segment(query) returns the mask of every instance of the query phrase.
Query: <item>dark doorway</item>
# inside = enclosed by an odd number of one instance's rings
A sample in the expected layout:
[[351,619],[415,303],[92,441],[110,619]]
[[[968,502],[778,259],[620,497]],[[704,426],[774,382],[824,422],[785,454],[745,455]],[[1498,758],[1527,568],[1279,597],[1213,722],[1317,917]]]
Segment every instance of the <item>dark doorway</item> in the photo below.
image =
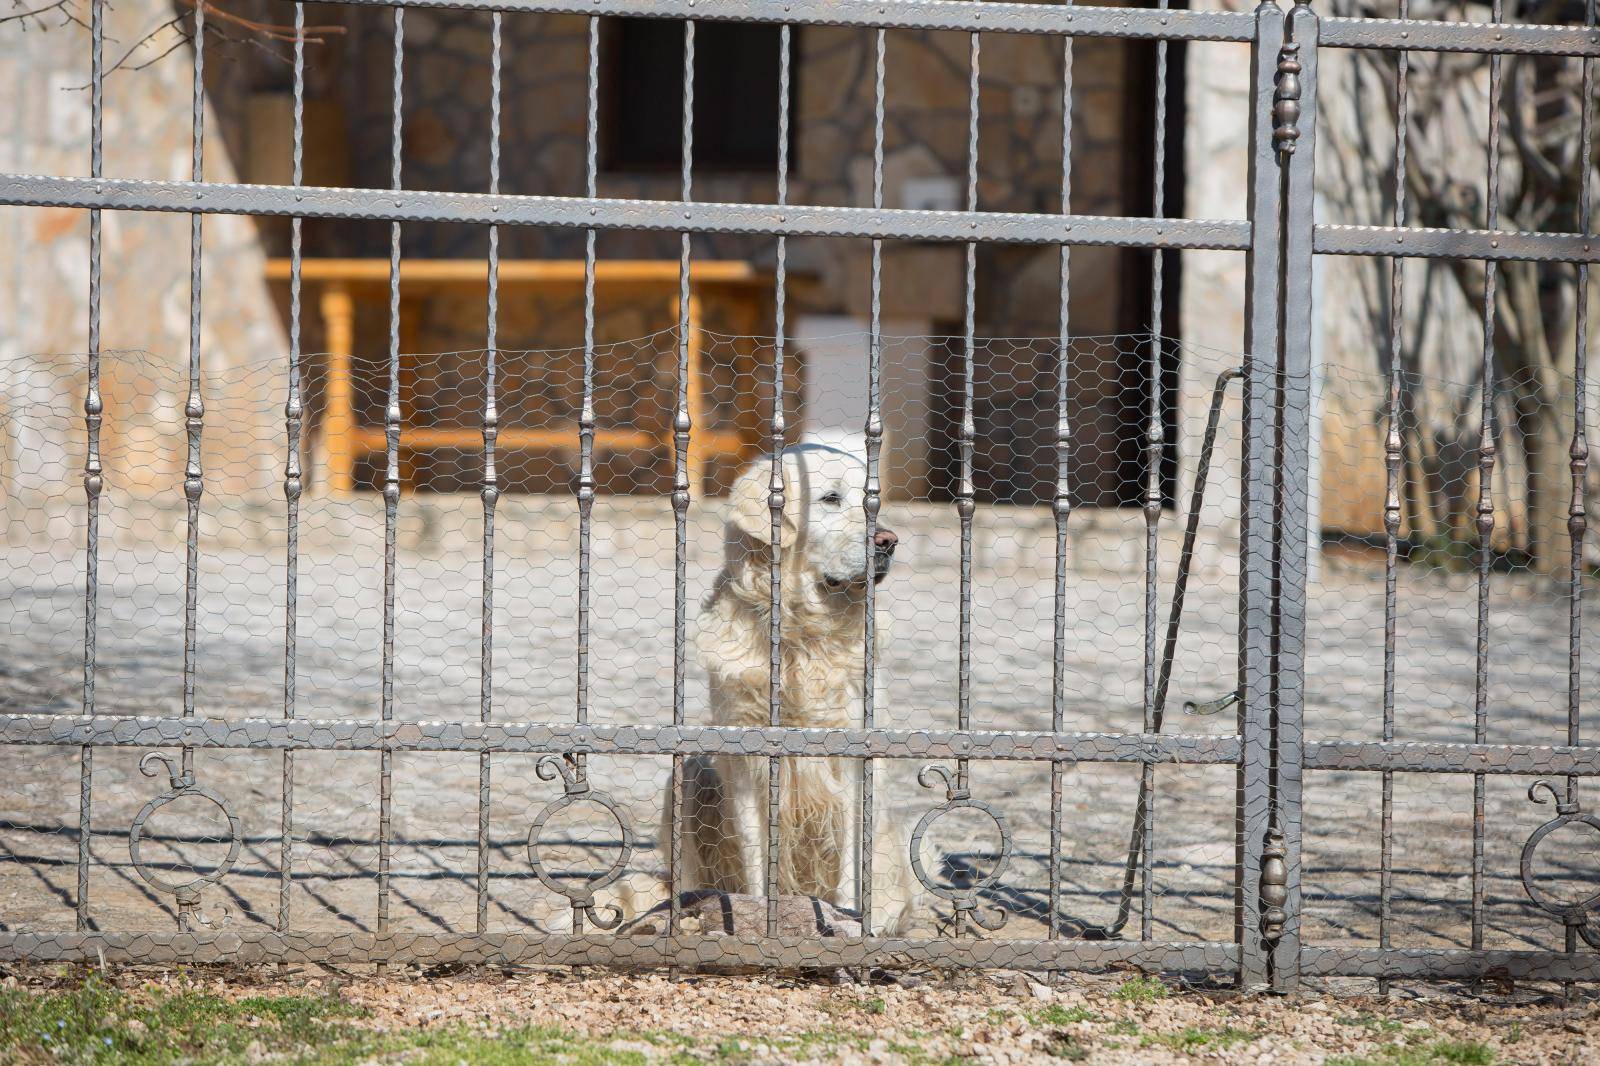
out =
[[[774,172],[778,161],[780,29],[777,25],[703,22],[695,24],[693,166],[701,172]],[[685,24],[671,20],[623,18],[603,21],[601,96],[602,166],[609,171],[658,172],[681,168]],[[797,31],[791,31],[790,50],[793,61]],[[795,78],[791,78],[791,103],[795,96]],[[798,64],[791,62],[791,75],[798,74]]]

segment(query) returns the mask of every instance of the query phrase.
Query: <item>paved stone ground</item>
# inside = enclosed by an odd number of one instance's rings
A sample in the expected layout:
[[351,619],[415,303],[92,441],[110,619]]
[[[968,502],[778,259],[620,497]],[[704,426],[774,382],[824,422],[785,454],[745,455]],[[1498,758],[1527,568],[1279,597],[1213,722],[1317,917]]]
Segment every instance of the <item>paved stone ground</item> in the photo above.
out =
[[[402,504],[395,716],[405,719],[474,719],[478,709],[479,505],[475,497],[423,497]],[[306,501],[300,571],[298,715],[376,718],[380,693],[381,513],[371,499],[342,503]],[[608,497],[596,507],[593,720],[602,724],[671,720],[672,528],[663,500]],[[519,496],[503,502],[498,538],[495,715],[503,720],[571,720],[574,702],[575,514],[566,500]],[[266,505],[207,511],[199,597],[197,708],[205,716],[282,714],[282,513]],[[109,512],[103,530],[98,686],[100,714],[176,714],[181,706],[183,565],[181,513],[130,506]],[[977,728],[1049,726],[1053,532],[1048,511],[994,507],[978,512],[973,700]],[[0,596],[0,708],[77,713],[83,616],[81,512],[33,507],[7,526]],[[1138,515],[1076,513],[1068,594],[1068,728],[1138,731],[1141,714],[1143,588]],[[900,531],[904,549],[881,597],[891,627],[881,662],[880,722],[894,727],[955,725],[958,530],[948,506],[886,505],[885,521]],[[370,928],[375,920],[378,756],[371,753],[300,753],[295,774],[294,919],[297,926]],[[394,923],[431,929],[472,928],[478,760],[448,753],[395,756]],[[78,759],[76,749],[0,749],[0,913],[7,928],[71,929],[75,879]],[[1380,558],[1328,554],[1312,596],[1306,733],[1313,738],[1376,739],[1380,735],[1383,595]],[[1234,776],[1228,767],[1160,767],[1153,936],[1229,938]],[[1469,741],[1472,733],[1475,588],[1471,576],[1409,566],[1402,570],[1397,697],[1399,739]],[[1471,860],[1471,777],[1396,778],[1396,945],[1465,946]],[[1306,940],[1370,945],[1377,934],[1378,774],[1311,773],[1306,788]],[[1531,576],[1505,574],[1492,579],[1490,740],[1559,744],[1565,737],[1566,601]],[[199,781],[230,798],[247,836],[241,861],[207,903],[226,905],[236,923],[272,923],[277,911],[281,755],[277,752],[197,752]],[[1138,775],[1133,767],[1081,766],[1067,773],[1066,913],[1099,926],[1112,920]],[[136,877],[125,837],[136,810],[166,786],[136,773],[139,750],[102,750],[95,757],[91,895],[100,928],[169,928],[168,903]],[[494,759],[490,928],[561,927],[565,908],[533,878],[525,857],[528,824],[559,789],[534,777],[532,757],[505,755]],[[1018,851],[991,900],[1012,912],[1002,936],[1037,934],[1045,900],[1048,773],[1042,766],[974,764],[974,792],[1007,813]],[[1552,812],[1527,802],[1525,778],[1490,778],[1486,842],[1488,947],[1560,946],[1561,928],[1528,905],[1516,872],[1521,843]],[[1175,672],[1172,704],[1225,691],[1233,667],[1236,585],[1222,541],[1203,548]],[[668,759],[591,757],[591,777],[620,801],[640,839],[630,880],[641,908],[657,894],[656,824]],[[218,859],[217,828],[198,807],[152,818],[153,858],[185,867]],[[573,823],[550,830],[570,843],[545,849],[548,862],[574,870],[604,868],[615,848],[615,827]],[[691,522],[690,603],[696,604],[721,555],[717,503],[697,504]],[[958,877],[993,861],[994,840],[954,827],[931,842],[930,865]],[[899,765],[880,770],[880,800],[896,820],[913,819],[938,800]],[[1600,853],[1580,841],[1543,872],[1559,884],[1593,883]],[[1174,715],[1169,729],[1230,732],[1233,718]],[[1163,530],[1162,603],[1172,584],[1176,529]],[[693,666],[687,692],[691,721],[703,720],[704,680]],[[1600,663],[1592,637],[1584,661]]]

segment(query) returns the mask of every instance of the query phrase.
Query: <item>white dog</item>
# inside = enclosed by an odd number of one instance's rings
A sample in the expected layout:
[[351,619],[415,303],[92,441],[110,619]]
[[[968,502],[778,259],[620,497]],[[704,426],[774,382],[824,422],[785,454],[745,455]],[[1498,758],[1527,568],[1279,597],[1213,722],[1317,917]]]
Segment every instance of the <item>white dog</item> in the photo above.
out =
[[[781,725],[817,729],[842,729],[860,725],[866,589],[887,577],[898,537],[880,526],[868,552],[864,511],[865,465],[859,458],[833,448],[804,444],[782,452],[785,497],[781,541]],[[698,619],[695,647],[709,675],[712,725],[765,726],[770,722],[771,456],[755,461],[733,484],[725,533],[725,564]],[[685,759],[680,887],[760,894],[767,883],[768,759],[717,755]],[[854,759],[784,758],[780,765],[778,892],[811,895],[845,907],[855,907],[860,820],[860,763]],[[890,934],[905,927],[915,901],[904,837],[890,826],[873,826],[873,931]],[[669,785],[665,826],[670,830],[672,799]]]

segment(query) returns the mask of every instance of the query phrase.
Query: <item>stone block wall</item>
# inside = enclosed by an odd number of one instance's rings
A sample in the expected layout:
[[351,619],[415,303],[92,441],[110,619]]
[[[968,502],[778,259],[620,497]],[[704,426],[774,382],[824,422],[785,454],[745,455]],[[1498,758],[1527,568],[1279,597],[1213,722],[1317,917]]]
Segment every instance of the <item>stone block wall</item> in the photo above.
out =
[[[0,207],[0,497],[69,493],[81,501],[89,286],[88,211]],[[184,456],[183,412],[190,349],[189,218],[180,215],[106,212],[103,231],[102,350],[107,351],[103,435],[108,499],[128,494],[181,494]],[[203,290],[199,360],[207,409],[204,455],[208,494],[273,493],[282,478],[282,390],[233,390],[238,368],[259,363],[283,364],[287,350],[285,333],[262,276],[264,256],[253,223],[242,218],[212,217],[203,220]],[[12,95],[0,128],[0,170],[84,176],[90,172],[89,34],[57,11],[43,17],[0,23],[0,75]],[[167,33],[151,40],[151,50],[179,45],[178,52],[142,70],[120,69],[105,79],[104,173],[119,178],[188,179],[190,168],[191,70],[187,48]],[[107,64],[173,15],[163,0],[126,0],[105,7]],[[207,108],[206,177],[215,180],[236,180],[215,109]],[[60,428],[40,435],[27,428],[45,424]]]
[[[129,432],[129,467],[117,485],[168,492],[181,469],[183,372],[187,359],[187,218],[107,214],[104,347],[134,349],[162,386],[109,383],[107,437]],[[50,403],[81,411],[87,218],[85,212],[8,210],[3,347],[12,402],[50,392]],[[407,13],[402,180],[408,188],[470,190],[488,187],[489,14],[417,10]],[[380,188],[389,184],[392,16],[386,10],[326,6],[309,13],[306,180]],[[582,17],[509,14],[505,20],[502,190],[514,193],[579,194],[583,191],[588,20]],[[1056,211],[1061,191],[1061,40],[991,33],[982,40],[979,206],[995,210]],[[793,200],[822,205],[871,202],[873,32],[808,26],[797,33]],[[1149,209],[1147,161],[1132,140],[1148,136],[1148,44],[1083,39],[1074,43],[1072,210],[1090,214],[1145,214]],[[966,34],[895,31],[888,34],[885,203],[896,208],[926,178],[966,183],[968,43]],[[201,367],[218,383],[259,376],[230,370],[283,363],[287,301],[261,281],[263,256],[287,250],[286,221],[207,218]],[[0,32],[29,47],[6,48],[0,62],[32,102],[13,110],[6,166],[24,172],[83,173],[88,162],[87,35],[80,26],[7,23]],[[257,41],[207,41],[208,178],[287,181],[289,63]],[[1005,445],[980,457],[986,496],[1035,500],[1052,478],[1055,356],[1046,344],[986,348],[974,390],[980,441]],[[187,177],[190,57],[188,47],[157,37],[151,47],[180,46],[148,68],[119,70],[107,79],[106,173],[126,177]],[[1053,337],[1059,327],[1057,249],[988,246],[979,250],[974,313],[979,336]],[[1074,367],[1071,417],[1082,440],[1085,500],[1111,499],[1127,472],[1117,467],[1142,357],[1134,350]],[[960,247],[891,242],[884,250],[883,313],[906,330],[959,334],[965,312],[965,253]],[[1149,257],[1109,249],[1074,248],[1070,329],[1079,337],[1144,330]],[[206,397],[242,433],[208,438],[208,469],[230,490],[275,493],[281,476],[282,392]],[[867,241],[790,241],[791,270],[809,283],[795,288],[790,313],[867,320]],[[506,316],[501,341],[508,348],[567,347],[581,338],[572,307],[518,308]],[[307,221],[307,256],[387,256],[388,224]],[[407,257],[478,258],[487,250],[484,228],[407,224],[402,239]],[[434,308],[421,331],[428,351],[481,347],[481,308]],[[502,234],[506,258],[581,257],[582,234],[520,228]],[[643,336],[672,323],[670,307],[602,307],[601,340]],[[716,201],[768,201],[772,175],[697,174],[695,196]],[[108,34],[132,42],[171,16],[162,0],[136,0],[109,12]],[[602,173],[600,195],[672,199],[679,193],[677,175]],[[601,234],[601,257],[676,257],[672,234]],[[711,235],[696,239],[696,256],[772,262],[772,241]],[[934,397],[951,403],[946,360],[924,367],[930,419]],[[248,0],[229,11],[275,23],[283,12],[273,0]],[[81,445],[70,439],[46,448],[62,471],[81,467]],[[306,303],[304,350],[323,346],[313,299]]]

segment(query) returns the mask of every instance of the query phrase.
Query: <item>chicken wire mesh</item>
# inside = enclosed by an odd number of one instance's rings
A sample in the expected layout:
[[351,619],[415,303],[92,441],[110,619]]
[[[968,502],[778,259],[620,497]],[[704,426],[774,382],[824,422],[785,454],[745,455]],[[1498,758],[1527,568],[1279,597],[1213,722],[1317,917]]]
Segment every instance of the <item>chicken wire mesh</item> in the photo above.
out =
[[[1569,570],[1573,479],[1568,442],[1593,430],[1571,420],[1577,381],[1559,374],[1533,379],[1508,373],[1493,380],[1488,434],[1481,432],[1482,381],[1451,381],[1398,369],[1393,376],[1329,368],[1315,391],[1326,476],[1320,509],[1322,564],[1308,599],[1305,733],[1308,767],[1338,744],[1388,741],[1421,745],[1439,756],[1432,773],[1349,773],[1334,769],[1306,773],[1304,943],[1460,951],[1571,950],[1580,940],[1564,919],[1593,895],[1596,852],[1588,827],[1556,806],[1579,795],[1576,780],[1551,773],[1515,772],[1574,743],[1573,671],[1597,654],[1595,636],[1572,618],[1574,575],[1585,599],[1600,563],[1590,542],[1580,545],[1577,570]],[[1485,438],[1496,446],[1487,494],[1488,538],[1483,536],[1480,458]],[[1578,500],[1594,521],[1595,475],[1585,471]],[[1392,565],[1385,518],[1391,504],[1397,517]],[[1479,786],[1474,770],[1489,768],[1494,746],[1505,752]]]
[[[210,876],[186,924],[268,932],[571,933],[580,898],[579,930],[628,921],[616,939],[661,931],[669,881],[673,754],[703,751],[693,737],[654,754],[598,753],[552,761],[544,748],[493,751],[486,793],[475,749],[389,752],[392,802],[383,818],[381,752],[354,750],[281,750],[192,750],[193,781],[221,802],[187,793],[143,811],[181,777],[178,745],[97,749],[86,869],[89,929],[170,929],[182,882]],[[1183,716],[1199,760],[1164,755],[1156,777],[1152,876],[1128,875],[1127,852],[1141,774],[1139,761],[1065,763],[1052,931],[1050,760],[874,759],[872,932],[931,942],[967,937],[1226,945],[1233,938],[1235,813],[1234,715]],[[385,519],[380,452],[357,453],[349,490],[331,488],[329,455],[383,420],[387,364],[357,358],[341,383],[322,357],[305,357],[304,493],[298,506],[291,697],[285,691],[287,560],[281,360],[207,369],[193,703],[201,719],[338,721],[329,737],[382,714]],[[402,356],[401,494],[396,512],[393,718],[447,741],[483,716],[484,472],[483,428],[483,351]],[[970,697],[973,729],[1040,733],[1052,729],[1057,611],[1054,408],[1059,342],[1021,339],[975,344],[978,441],[974,451]],[[671,497],[675,333],[595,348],[595,486],[590,528],[585,717],[596,728],[672,725],[675,531]],[[573,724],[580,703],[578,437],[583,351],[499,351],[490,721]],[[962,553],[950,370],[963,366],[959,338],[882,338],[884,438],[882,527],[899,539],[875,597],[874,727],[915,738],[958,726]],[[101,354],[106,410],[97,569],[96,714],[119,718],[180,714],[185,634],[184,367],[143,351]],[[14,362],[7,419],[4,713],[69,716],[81,711],[86,530],[77,411],[83,358]],[[1067,480],[1075,489],[1065,551],[1061,728],[1118,738],[1142,732],[1146,707],[1144,513],[1116,505],[1147,491],[1141,443],[1092,410],[1106,396],[1077,396]],[[730,576],[766,568],[764,542],[739,525],[740,475],[758,485],[760,522],[768,521],[771,339],[706,335],[702,433],[730,443],[703,461],[687,513],[685,725],[766,725],[766,615],[737,637],[761,655],[760,669],[730,676],[722,650],[701,635]],[[796,377],[784,391],[799,466],[785,483],[810,532],[786,531],[784,642],[824,642],[786,670],[782,725],[840,730],[861,724],[862,574],[826,572],[862,543],[860,441],[816,423],[860,398],[854,381]],[[8,928],[43,933],[73,929],[78,892],[78,746],[6,747],[4,879]],[[1220,426],[1170,679],[1170,705],[1213,702],[1233,689],[1237,638],[1238,388],[1221,395]],[[830,875],[827,840],[847,840],[859,759],[786,761],[780,794],[837,789],[821,813],[783,812],[781,932],[817,934],[818,914],[793,912],[790,892],[832,897],[831,930],[861,932],[849,857]],[[1152,337],[1076,338],[1067,354],[1074,377],[1113,382],[1109,399],[1134,409],[1148,396]],[[750,912],[722,918],[687,899],[679,928],[762,933],[764,880],[692,875],[685,864],[677,887],[730,889]],[[1165,627],[1187,501],[1160,510],[1154,577]],[[685,757],[684,847],[715,849],[721,839],[693,785],[696,762]],[[1167,421],[1173,444],[1205,435],[1207,383]],[[1174,953],[1172,968],[1227,970],[1225,955]],[[329,440],[329,408],[348,393],[353,430]],[[849,334],[813,342],[865,360],[869,337]],[[1169,460],[1161,499],[1174,503],[1179,465]],[[848,536],[824,537],[831,506]],[[766,759],[723,761],[726,776]]]
[[[1478,927],[1485,950],[1564,949],[1564,924],[1533,898],[1578,899],[1592,884],[1592,846],[1568,823],[1521,868],[1523,847],[1555,811],[1528,800],[1536,776],[1489,775],[1475,877],[1472,774],[1393,774],[1385,801],[1383,775],[1318,768],[1318,745],[1388,739],[1454,746],[1475,740],[1478,467],[1458,461],[1424,413],[1402,426],[1393,648],[1384,642],[1387,378],[1328,369],[1310,393],[1319,434],[1312,511],[1321,535],[1308,582],[1303,942],[1312,947],[1468,948]],[[494,751],[481,841],[477,752],[394,751],[389,829],[380,827],[378,751],[302,750],[292,754],[287,845],[282,751],[197,749],[194,779],[221,803],[191,794],[140,813],[167,789],[149,746],[97,749],[87,871],[91,929],[169,929],[179,883],[210,876],[195,920],[239,929],[373,932],[385,883],[390,928],[440,933],[571,932],[573,894],[629,924],[616,937],[663,932],[669,873],[671,755],[587,754],[588,793],[538,751]],[[597,348],[596,379],[597,445],[586,681],[588,721],[618,728],[672,723],[674,639],[670,408],[673,333]],[[405,444],[441,430],[482,434],[483,352],[403,357],[402,494],[397,516],[394,718],[438,730],[482,714],[483,449]],[[181,492],[185,370],[143,351],[102,355],[107,407],[95,670],[98,715],[174,716],[182,706],[185,524]],[[195,704],[202,718],[260,721],[285,715],[286,510],[271,481],[286,457],[274,410],[285,368],[264,362],[211,370],[199,560]],[[1126,878],[1130,820],[1138,806],[1139,764],[1064,763],[1055,932],[1066,938],[1226,943],[1233,933],[1235,767],[1172,761],[1157,770],[1148,926],[1142,872]],[[1056,522],[1046,495],[1055,446],[995,398],[1053,388],[1056,341],[983,340],[973,362],[1015,368],[978,407],[1012,434],[975,454],[971,691],[974,729],[1042,731],[1053,724]],[[85,522],[73,396],[83,394],[82,357],[12,363],[7,394],[3,714],[68,716],[81,710]],[[936,389],[886,391],[883,525],[899,540],[877,595],[875,726],[911,732],[954,729],[959,698],[960,530]],[[1186,712],[1171,730],[1229,738],[1238,628],[1239,390],[1186,371],[1165,451],[1174,461],[1157,527],[1156,603],[1165,637],[1189,518],[1198,518],[1166,705]],[[571,439],[497,450],[491,717],[509,722],[569,723],[579,703],[576,430]],[[380,475],[363,459],[351,491],[328,488],[325,359],[307,358],[306,492],[299,505],[292,713],[301,720],[375,721],[381,712],[384,513]],[[1062,728],[1105,734],[1139,734],[1145,716],[1145,516],[1102,494],[1108,460],[1124,479],[1144,472],[1116,434],[1074,436],[1067,483],[1081,487],[1067,521]],[[1559,745],[1566,737],[1569,590],[1543,565],[1534,421],[1510,417],[1514,383],[1502,383],[1489,590],[1491,744]],[[717,725],[710,679],[719,655],[697,638],[720,582],[764,556],[759,538],[735,536],[740,474],[757,478],[765,521],[769,436],[749,411],[771,406],[770,339],[712,335],[706,340],[708,435],[726,426],[740,449],[708,462],[688,513],[686,724]],[[1040,939],[1051,933],[1050,763],[972,759],[969,806],[939,819],[916,843],[928,880],[1007,915],[987,939]],[[46,933],[74,928],[79,862],[78,747],[6,747],[3,886],[8,928]],[[581,399],[581,350],[501,352],[501,432],[572,425]],[[909,939],[952,936],[952,902],[881,860],[874,872],[875,915]],[[875,759],[876,825],[898,847],[945,797],[915,781],[924,760]],[[1100,378],[1119,367],[1135,397],[1145,395],[1151,337],[1076,338],[1068,366]],[[785,389],[793,441],[851,450],[850,439],[805,426],[858,390],[800,376]],[[687,927],[760,934],[765,915],[761,882],[736,884],[726,917],[686,899]],[[854,894],[818,884],[784,886],[835,898],[839,911],[800,913],[785,899],[781,932],[860,933]],[[959,339],[883,338],[885,367],[960,367]],[[357,359],[348,383],[357,428],[381,416],[386,366]],[[1456,410],[1471,384],[1410,380],[1418,412]],[[839,677],[817,698],[856,726],[860,693]],[[1212,398],[1218,431],[1199,512],[1191,506]],[[1176,347],[1186,365],[1228,365],[1226,353]],[[859,631],[840,660],[859,685]],[[764,714],[766,670],[745,680]],[[865,354],[867,336],[819,341]],[[815,474],[789,472],[790,494]],[[681,832],[697,840],[692,803]]]

